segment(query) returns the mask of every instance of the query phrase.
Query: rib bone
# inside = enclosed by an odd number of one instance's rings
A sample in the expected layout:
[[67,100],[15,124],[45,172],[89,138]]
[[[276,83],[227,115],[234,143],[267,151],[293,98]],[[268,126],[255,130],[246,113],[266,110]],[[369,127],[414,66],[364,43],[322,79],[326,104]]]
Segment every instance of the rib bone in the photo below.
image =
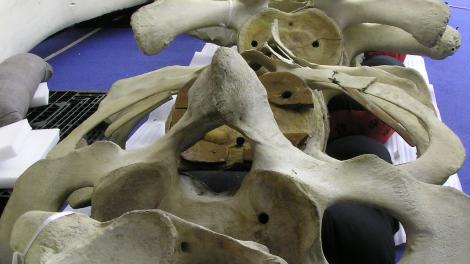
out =
[[0,62],[15,54],[27,52],[40,42],[58,31],[77,23],[87,20],[115,11],[139,5],[148,1],[146,0],[105,0],[101,1],[85,0],[68,1],[56,0],[13,0],[13,1],[0,1],[0,33],[0,42],[2,46],[0,50]]
[[[70,193],[83,187],[93,186],[93,217],[100,221],[113,219],[131,210],[157,208],[220,233],[242,240],[249,240],[266,245],[273,254],[278,255],[290,263],[327,263],[321,250],[320,229],[323,212],[329,206],[341,201],[349,201],[383,208],[403,223],[408,235],[410,250],[406,251],[401,263],[467,263],[470,211],[464,210],[470,203],[470,198],[459,192],[421,182],[405,169],[387,163],[374,156],[362,156],[346,161],[328,161],[310,156],[296,148],[283,136],[270,109],[266,92],[256,75],[236,52],[222,48],[217,51],[211,65],[202,71],[190,90],[188,110],[167,135],[146,149],[125,152],[111,142],[100,142],[73,152],[61,158],[44,160],[33,165],[20,179],[0,221],[0,240],[3,246],[10,237],[9,230],[19,216],[31,210],[56,211]],[[216,196],[196,182],[179,175],[177,168],[179,154],[198,140],[207,132],[225,123],[242,133],[252,144],[254,154],[252,168],[236,193]],[[376,90],[394,87],[399,78],[389,80],[389,85],[378,80],[388,80],[376,70],[368,72],[367,68],[358,68],[363,75],[370,73],[379,77],[353,77],[340,71],[346,67],[303,68],[282,63],[278,65],[265,59],[257,62],[268,68],[289,70],[300,77],[308,76],[310,82],[324,89],[335,89],[339,91],[356,90],[366,99]],[[408,110],[424,120],[426,126],[434,124],[430,116],[422,117],[420,106]],[[390,102],[399,105],[399,99],[386,97]],[[434,134],[430,133],[431,142],[429,149],[433,148]],[[390,93],[400,98],[393,88]]]

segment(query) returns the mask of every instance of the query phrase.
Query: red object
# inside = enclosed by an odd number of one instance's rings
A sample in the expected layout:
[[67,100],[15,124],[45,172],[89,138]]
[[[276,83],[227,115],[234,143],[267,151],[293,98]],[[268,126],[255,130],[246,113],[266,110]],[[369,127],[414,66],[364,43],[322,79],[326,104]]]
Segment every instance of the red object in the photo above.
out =
[[406,54],[396,52],[386,51],[368,51],[370,52],[365,52],[365,57],[368,58],[379,55],[384,55],[392,57],[402,62],[403,63],[406,57]]
[[355,135],[364,135],[375,139],[383,144],[392,136],[395,131],[382,121],[369,112],[364,110],[338,110],[330,113],[330,140],[346,136]]

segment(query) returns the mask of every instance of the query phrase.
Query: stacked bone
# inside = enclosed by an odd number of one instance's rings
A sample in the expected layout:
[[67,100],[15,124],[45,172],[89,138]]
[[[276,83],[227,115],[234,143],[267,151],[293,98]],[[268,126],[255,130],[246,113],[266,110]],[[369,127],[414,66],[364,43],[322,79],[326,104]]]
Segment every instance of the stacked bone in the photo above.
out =
[[[0,243],[3,261],[8,262],[13,249],[17,261],[28,263],[145,263],[150,261],[160,263],[327,263],[321,248],[321,219],[326,208],[340,201],[348,201],[382,208],[405,225],[409,244],[401,263],[466,263],[468,259],[470,212],[464,209],[470,205],[470,197],[439,185],[460,168],[465,156],[463,147],[456,135],[437,118],[425,83],[418,73],[410,69],[390,67],[365,67],[321,66],[312,63],[311,52],[296,50],[284,35],[289,30],[282,30],[284,23],[279,15],[266,29],[267,40],[258,42],[260,49],[243,51],[241,56],[231,49],[221,48],[216,52],[211,65],[196,67],[175,66],[116,82],[96,113],[83,123],[55,148],[48,158],[35,164],[20,177],[0,221]],[[397,166],[386,163],[374,156],[362,156],[346,161],[337,161],[326,155],[324,149],[328,129],[327,116],[322,106],[338,93],[346,93],[389,125],[418,150],[419,157],[416,161]],[[200,27],[209,27],[223,23],[239,31],[242,25],[255,25],[259,22],[244,23],[258,15],[264,18],[279,11],[265,9],[267,1],[214,1],[201,6],[201,0],[183,1],[166,1],[155,2],[137,12],[133,23],[140,46],[149,53],[160,51],[176,34]],[[242,135],[251,144],[252,166],[239,188],[230,193],[216,194],[196,180],[180,174],[182,153],[220,125],[227,125]],[[299,149],[286,138],[270,107],[280,100],[272,97],[260,81],[277,79],[298,81],[315,108],[307,117],[312,119],[305,144]],[[136,150],[122,150],[123,140],[140,117],[162,104],[181,89],[188,91],[186,110],[163,137],[148,147]],[[443,40],[439,36],[446,28],[447,16],[440,28],[407,26],[398,21],[394,26],[403,26],[418,44],[432,46]],[[347,14],[336,15],[342,22],[316,1],[315,6],[324,11],[309,9],[286,15],[289,19],[316,13],[324,21],[336,23],[340,34],[344,25],[364,22],[364,18],[347,19]],[[83,146],[81,140],[85,134],[105,120],[111,123],[105,133],[116,143],[109,141]],[[92,219],[81,215],[57,215],[38,211],[57,212],[67,200],[73,207],[92,206]],[[439,16],[446,13],[445,5],[430,1],[406,1],[406,5],[438,8],[430,13]],[[347,10],[354,9],[361,1],[327,1],[332,5],[348,5]],[[385,22],[388,16],[372,19],[370,14],[360,13],[369,22]],[[113,248],[124,247],[125,254],[114,255]],[[308,20],[292,22],[307,29]],[[340,55],[344,57],[346,43],[343,38]],[[183,19],[167,14],[172,11],[181,14]],[[371,1],[381,6],[386,1]]]
[[358,1],[344,0],[299,1],[289,0],[263,0],[251,1],[235,0],[217,1],[195,0],[161,0],[142,8],[133,15],[132,24],[138,44],[145,54],[154,54],[160,52],[178,35],[189,31],[205,40],[227,45],[238,44],[240,52],[250,49],[266,48],[272,39],[271,26],[278,19],[280,39],[295,55],[313,63],[335,65],[339,64],[350,65],[355,56],[365,51],[376,50],[387,50],[419,55],[425,55],[437,59],[442,59],[454,53],[460,46],[459,32],[447,25],[450,14],[448,6],[438,0],[420,0],[393,2],[382,0],[369,1],[363,0]]

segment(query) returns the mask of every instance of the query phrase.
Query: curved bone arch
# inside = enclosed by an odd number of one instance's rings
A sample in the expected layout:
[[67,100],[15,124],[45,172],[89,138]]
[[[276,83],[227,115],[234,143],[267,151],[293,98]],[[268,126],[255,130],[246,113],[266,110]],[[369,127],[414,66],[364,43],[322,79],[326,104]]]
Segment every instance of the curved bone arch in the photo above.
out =
[[[112,221],[101,223],[84,215],[77,214],[66,216],[48,224],[39,234],[25,256],[25,263],[101,263],[208,263],[247,263],[288,264],[283,260],[266,252],[266,248],[253,242],[241,241],[216,233],[172,215],[158,210],[150,211],[136,211],[127,213]],[[38,212],[32,211],[22,216],[14,227],[12,241],[12,247],[18,252],[23,252],[32,235],[24,230],[30,230],[34,231],[40,228],[42,223],[54,213]]]
[[[321,54],[325,52],[324,47],[328,48],[330,54],[334,49],[331,45],[339,45],[333,42],[344,42],[346,57],[343,64],[349,65],[354,56],[363,51],[384,48],[395,51],[426,55],[439,59],[453,54],[460,44],[458,32],[447,26],[450,14],[448,6],[440,0],[417,0],[392,3],[386,0],[322,0],[311,3],[307,1],[276,1],[260,0],[254,1],[232,0],[217,1],[201,0],[161,0],[143,7],[134,14],[131,22],[138,45],[147,54],[154,54],[159,52],[169,44],[176,36],[185,32],[190,32],[203,39],[225,45],[239,44],[241,51],[264,44],[255,38],[268,36],[270,31],[267,20],[277,17],[281,22],[281,37],[289,48],[295,52],[307,55],[306,59],[312,62],[323,64],[325,60]],[[313,34],[317,39],[307,41],[309,45],[313,44],[319,54],[309,54],[309,49],[304,47],[305,35],[309,36]],[[340,63],[337,53],[327,64]],[[299,6],[292,14],[284,11],[291,11],[290,5]],[[343,41],[336,31],[344,31],[345,37]],[[268,7],[269,5],[284,10],[280,11]],[[319,39],[327,43],[318,44]],[[363,23],[376,23],[376,26]],[[328,37],[325,31],[330,31]],[[296,34],[297,30],[303,34]]]
[[[147,148],[133,151],[124,151],[111,142],[99,142],[55,159],[49,159],[36,163],[21,176],[0,221],[0,242],[6,247],[11,236],[11,227],[23,213],[33,210],[57,211],[71,192],[84,187],[94,187],[92,202],[94,218],[100,221],[110,220],[132,210],[157,208],[214,231],[242,240],[254,241],[268,247],[269,251],[290,263],[327,263],[321,249],[320,232],[322,215],[326,208],[338,202],[349,201],[383,208],[404,224],[408,237],[408,246],[400,263],[467,263],[470,211],[461,209],[470,206],[470,197],[454,190],[422,182],[437,183],[448,177],[455,163],[461,165],[464,155],[461,143],[451,131],[438,121],[425,102],[427,97],[412,99],[409,94],[416,93],[420,86],[418,78],[408,81],[398,77],[405,73],[391,69],[353,68],[331,66],[301,67],[271,60],[256,52],[244,54],[248,61],[255,61],[271,71],[287,71],[303,79],[313,89],[345,92],[361,102],[369,102],[370,109],[389,114],[390,122],[403,128],[422,150],[423,154],[418,161],[402,166],[393,166],[374,156],[367,155],[344,161],[326,161],[315,156],[310,156],[295,147],[282,134],[269,107],[266,91],[257,77],[240,55],[229,49],[221,48],[216,52],[212,64],[201,72],[189,91],[188,110],[163,138]],[[225,123],[241,133],[250,141],[253,151],[252,168],[235,194],[216,195],[192,180],[178,174],[178,162],[180,153],[202,138],[204,134]],[[426,131],[429,137],[419,138],[416,133]],[[428,178],[428,169],[436,169]],[[450,160],[453,164],[451,170],[446,163]],[[441,137],[445,135],[448,141],[444,144]],[[417,126],[408,130],[408,123]]]
[[381,50],[389,50],[409,54],[421,55],[430,57],[434,59],[443,59],[455,53],[460,46],[460,35],[458,31],[448,25],[442,36],[434,46],[430,48],[423,45],[416,41],[411,34],[395,27],[391,26],[376,24],[358,24],[347,28],[344,32],[345,54],[345,65],[349,65],[354,58],[361,53],[368,51]]
[[66,1],[60,0],[9,0],[0,2],[0,32],[3,32],[0,36],[1,49],[0,50],[0,62],[15,54],[27,52],[42,41],[51,35],[61,30],[74,24],[100,16],[111,12],[116,11],[146,3],[148,0],[105,0],[101,1],[87,0]]
[[431,47],[435,46],[445,31],[450,15],[449,7],[443,1],[437,0],[399,0],[392,2],[385,0],[315,0],[315,7],[320,9],[337,22],[340,28],[345,29],[352,25],[363,23],[374,23],[398,27],[410,33],[418,42],[427,47]]
[[[346,93],[385,122],[407,140],[410,145],[417,146],[419,157],[417,161],[402,165],[414,176],[424,182],[435,184],[442,184],[461,167],[465,158],[465,151],[458,137],[440,121],[436,117],[426,83],[416,71],[397,67],[360,67],[326,66],[313,65],[294,57],[293,60],[309,67],[301,67],[296,65],[270,59],[255,50],[243,54],[250,63],[255,62],[271,71],[287,71],[303,79],[311,88],[323,90],[332,88]],[[441,158],[442,163],[435,163],[437,157]],[[361,80],[358,76],[370,76]],[[347,75],[357,76],[352,79]]]
[[228,0],[218,1],[196,0],[160,0],[143,7],[133,14],[131,23],[138,45],[145,54],[154,54],[159,52],[163,49],[177,36],[188,31],[215,26],[222,26],[234,29],[238,31],[249,18],[268,6],[268,0]]

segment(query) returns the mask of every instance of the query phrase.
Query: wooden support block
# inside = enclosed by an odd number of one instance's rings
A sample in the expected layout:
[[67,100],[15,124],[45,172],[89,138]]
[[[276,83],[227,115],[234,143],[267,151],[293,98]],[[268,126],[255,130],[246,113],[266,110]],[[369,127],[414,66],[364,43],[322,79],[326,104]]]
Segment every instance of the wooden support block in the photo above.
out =
[[270,103],[280,106],[291,107],[314,107],[312,93],[311,91],[301,79],[294,75],[290,73],[284,72],[275,72],[273,73],[267,73],[260,77],[260,80],[266,89],[268,94],[268,99]]
[[182,153],[181,156],[184,160],[192,162],[209,163],[225,163],[228,159],[229,152],[227,147],[222,145],[215,144],[204,140],[201,140],[191,147]]
[[170,114],[171,120],[170,127],[172,127],[179,121],[186,111],[188,109],[173,109],[172,113]]
[[186,109],[188,106],[188,94],[189,90],[194,83],[195,82],[195,78],[187,83],[179,90],[175,103],[175,108],[178,109]]
[[308,138],[308,134],[304,133],[289,133],[285,134],[286,138],[289,139],[294,146],[299,147],[305,144]]

